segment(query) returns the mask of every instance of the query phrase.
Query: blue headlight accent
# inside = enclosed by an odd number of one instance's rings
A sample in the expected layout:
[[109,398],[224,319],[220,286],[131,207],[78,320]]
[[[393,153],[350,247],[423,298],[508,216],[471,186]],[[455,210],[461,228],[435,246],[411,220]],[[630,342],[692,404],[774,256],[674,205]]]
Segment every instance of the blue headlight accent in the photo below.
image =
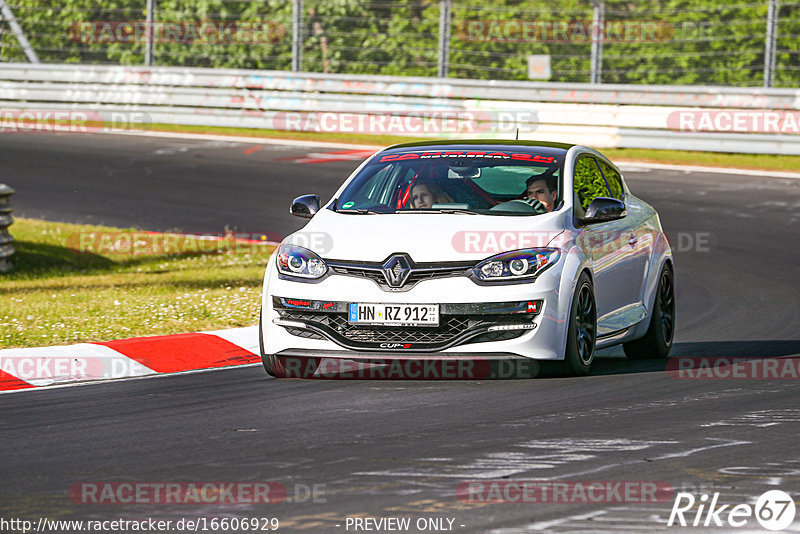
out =
[[560,256],[560,250],[551,248],[537,248],[533,249],[525,249],[502,253],[482,261],[473,268],[473,274],[477,279],[485,282],[519,280],[531,279],[537,276],[544,270],[557,262]]
[[305,248],[294,245],[286,244],[281,244],[275,256],[278,270],[282,274],[289,276],[311,279],[316,279],[320,278],[326,274],[328,270],[326,263],[314,252]]

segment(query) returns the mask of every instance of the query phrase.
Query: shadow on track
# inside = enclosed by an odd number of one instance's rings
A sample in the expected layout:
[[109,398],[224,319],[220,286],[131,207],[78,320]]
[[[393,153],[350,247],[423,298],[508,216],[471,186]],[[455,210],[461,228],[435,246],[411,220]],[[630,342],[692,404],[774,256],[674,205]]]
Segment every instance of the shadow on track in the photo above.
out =
[[[759,340],[755,341],[724,341],[675,343],[670,353],[670,359],[677,358],[737,358],[758,359],[783,357],[795,355],[800,356],[800,340]],[[591,375],[601,375],[658,372],[664,372],[666,368],[666,360],[626,360],[621,347],[613,347],[598,352],[597,356],[593,364]]]

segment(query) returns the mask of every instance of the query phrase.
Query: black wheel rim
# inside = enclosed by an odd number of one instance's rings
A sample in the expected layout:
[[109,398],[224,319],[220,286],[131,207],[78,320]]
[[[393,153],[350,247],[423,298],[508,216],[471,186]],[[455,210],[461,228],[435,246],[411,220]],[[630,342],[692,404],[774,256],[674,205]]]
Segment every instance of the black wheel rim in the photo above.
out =
[[580,290],[577,303],[576,324],[576,340],[578,355],[581,362],[585,365],[589,365],[593,358],[596,336],[596,317],[595,304],[591,289],[589,285],[583,285]]
[[674,287],[670,270],[665,270],[660,280],[659,287],[659,297],[660,305],[659,307],[662,339],[666,346],[670,346],[672,341],[674,332],[675,310]]

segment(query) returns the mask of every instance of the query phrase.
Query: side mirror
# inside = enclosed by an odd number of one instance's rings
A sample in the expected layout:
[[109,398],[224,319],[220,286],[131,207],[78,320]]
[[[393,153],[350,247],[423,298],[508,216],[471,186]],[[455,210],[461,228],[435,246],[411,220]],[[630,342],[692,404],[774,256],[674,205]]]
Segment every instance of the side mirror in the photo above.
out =
[[320,199],[319,195],[304,195],[294,199],[290,208],[289,213],[302,218],[311,218],[320,210]]
[[624,218],[627,214],[626,208],[624,202],[617,199],[605,197],[598,197],[593,200],[588,208],[584,217],[579,217],[578,220],[583,224],[589,224],[612,221]]

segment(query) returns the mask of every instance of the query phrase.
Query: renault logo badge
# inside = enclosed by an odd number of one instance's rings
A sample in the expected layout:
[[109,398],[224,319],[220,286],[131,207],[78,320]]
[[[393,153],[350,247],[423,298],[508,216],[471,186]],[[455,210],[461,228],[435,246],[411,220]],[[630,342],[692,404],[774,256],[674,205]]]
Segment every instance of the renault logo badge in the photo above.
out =
[[394,254],[382,265],[382,270],[387,283],[391,288],[398,288],[403,286],[410,275],[411,267],[411,263],[408,257],[402,254]]

